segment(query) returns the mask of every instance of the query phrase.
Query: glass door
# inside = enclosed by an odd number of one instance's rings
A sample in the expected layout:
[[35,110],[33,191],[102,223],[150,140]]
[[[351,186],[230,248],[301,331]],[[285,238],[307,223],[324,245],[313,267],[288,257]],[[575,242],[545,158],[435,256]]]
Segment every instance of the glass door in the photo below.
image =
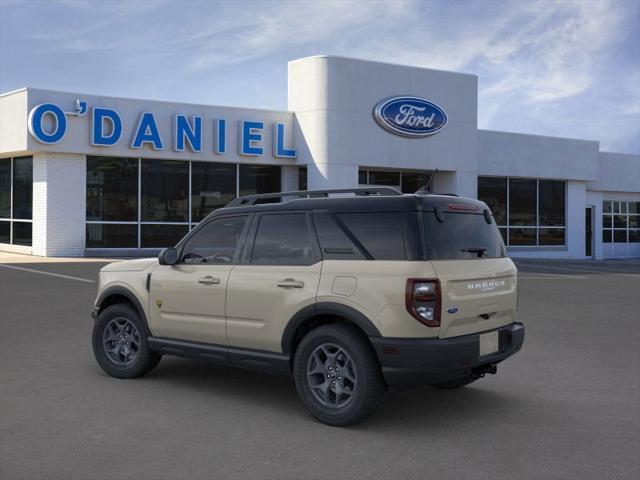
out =
[[585,208],[585,257],[593,257],[593,207],[589,206]]

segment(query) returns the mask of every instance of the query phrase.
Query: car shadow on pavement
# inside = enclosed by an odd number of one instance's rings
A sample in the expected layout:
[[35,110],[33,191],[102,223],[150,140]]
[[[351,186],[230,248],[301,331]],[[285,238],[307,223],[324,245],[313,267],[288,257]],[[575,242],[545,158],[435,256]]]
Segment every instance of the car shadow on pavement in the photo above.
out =
[[[398,392],[388,392],[383,403],[374,416],[359,425],[351,427],[362,431],[385,431],[392,426],[395,433],[423,430],[427,427],[431,430],[450,429],[452,424],[480,418],[487,420],[498,420],[517,415],[527,402],[526,398],[500,388],[480,382],[454,390],[443,390],[428,388]],[[220,399],[232,399],[234,404],[256,409],[262,415],[268,414],[269,410],[292,417],[307,418],[310,423],[326,428],[330,428],[315,422],[299,401],[291,378],[185,359],[165,358],[154,372],[148,376],[149,380],[165,383],[175,388],[204,392]]]

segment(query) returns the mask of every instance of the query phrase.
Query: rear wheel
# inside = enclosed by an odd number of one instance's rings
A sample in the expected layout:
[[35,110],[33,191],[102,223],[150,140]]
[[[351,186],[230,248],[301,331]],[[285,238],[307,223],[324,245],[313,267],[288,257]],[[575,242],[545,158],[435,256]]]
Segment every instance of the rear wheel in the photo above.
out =
[[385,388],[375,353],[362,333],[354,327],[348,325],[332,324],[319,327],[309,332],[303,339],[298,347],[294,360],[294,377],[298,394],[305,406],[315,418],[324,423],[337,426],[344,426],[358,423],[371,415],[382,402]]
[[108,307],[101,312],[95,321],[92,338],[93,351],[97,362],[104,371],[110,375],[119,378],[134,378],[145,374],[152,370],[158,363],[161,357],[148,348],[146,328],[137,311],[128,304],[116,304]]

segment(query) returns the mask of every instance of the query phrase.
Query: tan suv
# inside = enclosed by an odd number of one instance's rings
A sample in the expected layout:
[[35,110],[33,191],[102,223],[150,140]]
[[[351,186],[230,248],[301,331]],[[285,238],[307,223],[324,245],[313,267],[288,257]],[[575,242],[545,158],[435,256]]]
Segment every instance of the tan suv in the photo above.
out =
[[98,295],[94,307],[93,350],[98,363],[108,374],[120,378],[136,377],[152,371],[164,353],[293,376],[301,400],[314,417],[330,425],[348,425],[362,420],[374,412],[386,389],[428,386],[455,389],[496,371],[496,364],[520,350],[524,337],[524,325],[515,321],[517,294],[516,267],[505,255],[505,247],[487,204],[476,200],[443,195],[403,195],[391,188],[293,192],[242,197],[211,214],[172,248],[164,249],[158,258],[113,263],[101,269]]

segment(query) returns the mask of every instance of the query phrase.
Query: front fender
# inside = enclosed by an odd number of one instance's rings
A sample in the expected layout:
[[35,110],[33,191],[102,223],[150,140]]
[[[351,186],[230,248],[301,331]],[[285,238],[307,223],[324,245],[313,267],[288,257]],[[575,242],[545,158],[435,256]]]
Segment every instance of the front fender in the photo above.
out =
[[145,305],[144,300],[139,297],[131,286],[123,283],[119,283],[115,284],[110,284],[100,291],[95,301],[94,312],[94,319],[103,309],[105,304],[109,304],[109,297],[118,296],[126,298],[136,309],[146,327],[148,335],[151,335],[147,318],[147,309],[143,306]]

